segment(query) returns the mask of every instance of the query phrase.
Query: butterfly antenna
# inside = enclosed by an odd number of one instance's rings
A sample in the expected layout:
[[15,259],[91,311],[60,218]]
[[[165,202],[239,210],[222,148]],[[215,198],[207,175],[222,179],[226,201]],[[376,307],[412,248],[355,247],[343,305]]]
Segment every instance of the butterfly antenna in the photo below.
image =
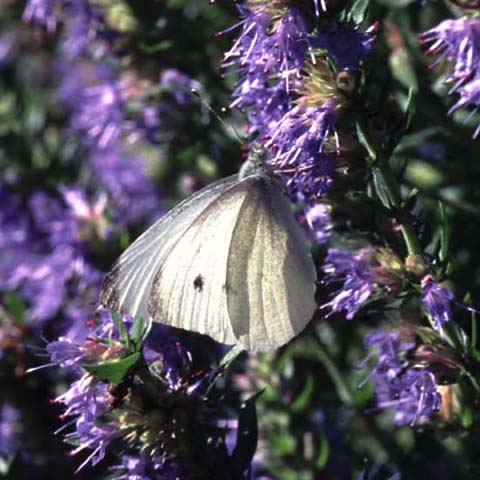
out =
[[[223,119],[221,117],[208,103],[202,96],[198,90],[192,87],[191,93],[197,97],[201,102],[217,119],[226,129],[227,131],[230,129],[233,131],[236,138],[242,146],[245,146],[245,141],[240,135],[235,127],[232,123],[228,123]],[[222,111],[226,111],[226,109],[222,109]]]

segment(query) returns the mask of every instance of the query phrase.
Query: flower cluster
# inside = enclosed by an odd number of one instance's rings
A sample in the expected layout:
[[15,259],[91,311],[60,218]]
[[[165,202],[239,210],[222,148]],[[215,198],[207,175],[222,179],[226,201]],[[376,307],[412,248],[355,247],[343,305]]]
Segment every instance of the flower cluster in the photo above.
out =
[[40,332],[45,323],[58,315],[62,310],[62,319],[66,328],[77,328],[77,322],[84,323],[89,311],[88,302],[96,300],[101,274],[88,260],[90,252],[87,241],[97,234],[104,234],[102,222],[104,201],[100,198],[92,205],[81,190],[64,188],[56,199],[43,191],[34,192],[30,199],[28,211],[24,210],[20,196],[5,186],[0,190],[3,199],[0,220],[3,234],[0,240],[2,251],[0,258],[0,289],[5,290],[19,289],[30,307],[28,311],[28,325]]
[[[232,107],[237,107],[246,112],[249,124],[249,132],[265,142],[272,152],[270,161],[285,179],[293,197],[306,206],[311,206],[332,188],[336,159],[339,149],[337,129],[337,111],[344,107],[345,97],[327,78],[335,82],[336,70],[355,70],[372,49],[374,37],[370,32],[361,33],[345,26],[318,32],[313,25],[300,11],[284,2],[249,2],[239,10],[244,20],[232,28],[241,26],[242,31],[230,51],[225,54],[223,65],[239,76],[233,95]],[[344,46],[353,42],[362,47],[355,52]],[[318,56],[314,51],[320,48],[325,49],[326,55]],[[333,146],[328,142],[333,137]]]
[[[476,18],[461,18],[445,20],[430,30],[421,34],[420,38],[423,43],[431,44],[426,53],[439,56],[431,66],[435,66],[445,60],[452,65],[452,71],[447,77],[446,82],[453,84],[449,93],[455,93],[460,98],[451,106],[449,114],[462,107],[472,107],[471,116],[477,112],[480,107],[480,51],[478,46],[480,41],[480,21]],[[480,133],[480,126],[474,131],[473,138],[477,138]]]
[[373,355],[377,355],[377,361],[369,376],[374,385],[378,408],[383,409],[392,408],[395,413],[395,423],[399,425],[407,424],[414,425],[423,420],[431,418],[440,408],[442,399],[437,387],[434,375],[430,369],[411,366],[408,360],[408,353],[415,347],[415,343],[403,341],[399,332],[393,332],[373,331],[365,339],[365,346],[371,350],[364,363]]
[[83,338],[73,341],[67,337],[62,337],[46,346],[52,363],[71,370],[78,378],[67,391],[56,398],[56,402],[63,405],[65,418],[73,418],[65,427],[74,424],[74,430],[64,434],[65,440],[76,445],[71,454],[88,451],[88,455],[79,468],[96,464],[105,458],[106,453],[114,441],[116,451],[121,453],[121,462],[113,469],[124,473],[125,478],[133,478],[134,472],[151,472],[147,478],[165,478],[166,472],[182,472],[186,476],[189,469],[208,470],[211,459],[191,460],[195,453],[189,450],[189,443],[202,440],[194,438],[200,431],[208,443],[202,447],[210,450],[209,454],[227,455],[218,440],[224,433],[217,425],[220,405],[209,396],[222,369],[210,367],[215,357],[221,354],[221,349],[213,349],[203,365],[193,358],[186,346],[191,340],[185,335],[176,337],[168,334],[168,328],[155,324],[149,331],[150,325],[139,319],[124,317],[100,309]]

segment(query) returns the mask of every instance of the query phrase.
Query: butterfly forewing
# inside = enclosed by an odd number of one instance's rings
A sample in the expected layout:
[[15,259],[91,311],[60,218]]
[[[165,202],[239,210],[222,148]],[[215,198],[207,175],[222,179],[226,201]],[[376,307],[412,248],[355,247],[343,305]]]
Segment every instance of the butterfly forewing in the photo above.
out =
[[189,227],[178,240],[158,269],[152,286],[149,307],[149,313],[154,320],[177,327],[207,334],[216,340],[225,343],[236,343],[236,339],[232,331],[227,309],[227,297],[230,286],[226,284],[228,258],[233,231],[243,205],[251,202],[251,193],[248,182],[243,181],[228,189],[206,208]]
[[206,208],[224,192],[238,183],[238,176],[234,175],[208,186],[187,199],[160,219],[145,232],[121,255],[103,281],[100,294],[100,303],[114,311],[119,311],[134,316],[148,318],[148,302],[154,278],[159,267],[166,259],[172,249],[184,233]]
[[305,328],[315,309],[314,294],[316,276],[314,266],[302,232],[295,221],[289,202],[282,194],[282,187],[272,178],[262,178],[250,186],[250,198],[255,201],[245,202],[234,230],[228,259],[227,280],[230,290],[228,297],[228,310],[233,330],[239,338],[238,343],[251,350],[262,351],[271,350],[286,343]]

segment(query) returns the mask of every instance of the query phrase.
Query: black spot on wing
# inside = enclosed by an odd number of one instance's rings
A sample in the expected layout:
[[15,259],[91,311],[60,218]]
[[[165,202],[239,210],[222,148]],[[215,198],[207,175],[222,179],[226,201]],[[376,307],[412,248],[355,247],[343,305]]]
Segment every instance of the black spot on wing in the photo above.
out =
[[200,274],[194,279],[193,285],[195,290],[200,291],[200,292],[203,291],[203,287],[205,283],[205,281],[204,277]]

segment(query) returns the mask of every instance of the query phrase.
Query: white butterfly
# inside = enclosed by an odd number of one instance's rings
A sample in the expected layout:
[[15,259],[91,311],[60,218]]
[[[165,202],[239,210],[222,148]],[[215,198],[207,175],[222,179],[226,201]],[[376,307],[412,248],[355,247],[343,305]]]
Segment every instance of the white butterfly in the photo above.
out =
[[112,310],[123,312],[132,316],[150,317],[156,322],[205,334],[222,343],[240,345],[249,350],[260,351],[272,350],[286,343],[304,329],[314,313],[316,306],[314,299],[316,272],[303,232],[297,224],[280,180],[263,161],[263,147],[255,147],[239,173],[211,184],[188,198],[155,223],[124,252],[104,279],[100,296],[101,303]]

